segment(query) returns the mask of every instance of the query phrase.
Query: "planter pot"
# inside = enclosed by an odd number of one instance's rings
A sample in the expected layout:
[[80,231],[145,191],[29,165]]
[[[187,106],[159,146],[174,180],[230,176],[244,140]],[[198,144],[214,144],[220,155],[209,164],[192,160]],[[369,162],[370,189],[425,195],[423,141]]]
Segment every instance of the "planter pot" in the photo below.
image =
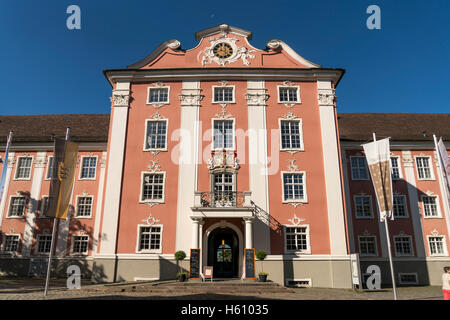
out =
[[262,282],[266,282],[267,280],[267,275],[259,275],[259,281]]
[[183,274],[179,276],[178,279],[179,282],[185,282],[186,280],[186,276],[187,275]]

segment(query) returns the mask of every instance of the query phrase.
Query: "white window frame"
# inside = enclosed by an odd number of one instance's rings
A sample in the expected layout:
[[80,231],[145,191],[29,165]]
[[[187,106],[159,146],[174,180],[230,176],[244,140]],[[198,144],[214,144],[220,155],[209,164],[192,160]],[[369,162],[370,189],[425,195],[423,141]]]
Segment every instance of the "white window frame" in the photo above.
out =
[[[15,169],[14,178],[13,180],[31,180],[31,178],[33,170],[34,156],[30,155],[26,156],[27,155],[22,155],[17,157],[16,162],[17,164]],[[31,158],[31,164],[29,176],[25,178],[19,178],[17,177],[19,168],[19,163],[21,158]]]
[[[395,219],[404,219],[409,218],[408,208],[406,195],[395,195],[394,193],[393,197],[393,201],[395,197],[402,197],[404,200],[404,202],[405,216],[394,216]],[[394,208],[392,213],[393,215],[394,213]]]
[[[149,86],[147,89],[147,95],[146,104],[148,105],[152,105],[159,108],[160,107],[164,105],[170,104],[170,86]],[[155,90],[163,89],[167,89],[167,102],[151,102],[149,101],[150,97],[150,92],[152,89]]]
[[[280,118],[278,119],[279,124],[280,144],[280,151],[288,151],[286,152],[293,151],[304,151],[303,132],[302,118],[296,118],[290,119]],[[293,122],[294,121],[299,123],[300,145],[300,147],[298,148],[283,148],[282,139],[282,134],[281,125],[282,121],[287,121],[287,122],[291,121]]]
[[[145,134],[144,138],[143,151],[167,151],[168,149],[168,137],[169,119],[162,118],[164,119],[146,119],[145,122]],[[164,121],[166,122],[165,147],[163,148],[146,148],[147,142],[148,132],[148,123],[151,122],[161,122]]]
[[[212,134],[211,139],[211,151],[219,151],[223,150],[230,151],[235,151],[236,149],[236,137],[235,118],[222,119],[220,118],[212,118],[211,121]],[[214,133],[215,135],[214,122],[216,121],[232,121],[232,135],[233,133],[232,142],[232,147],[230,148],[215,148],[214,145]]]
[[[136,253],[140,254],[155,253],[162,253],[163,237],[163,225],[161,224],[155,224],[151,225],[143,224],[139,224],[137,227],[137,234],[136,249]],[[151,227],[149,228],[156,227],[160,227],[160,244],[159,249],[149,249],[139,250],[141,237],[141,228],[143,228],[144,227]]]
[[[281,198],[282,196],[282,203],[288,204],[293,203],[308,203],[307,190],[307,186],[306,171],[281,171],[281,177],[282,193]],[[304,195],[303,199],[299,199],[287,200],[284,199],[285,192],[284,179],[284,174],[301,174],[303,177],[303,190]]]
[[[71,236],[71,242],[70,255],[75,256],[88,256],[89,254],[89,245],[90,239],[89,235],[85,234],[75,234]],[[87,248],[86,252],[74,252],[75,237],[87,237]]]
[[44,236],[48,236],[52,237],[52,241],[53,241],[53,237],[52,234],[44,233],[42,234],[38,234],[36,235],[35,250],[35,255],[40,255],[45,256],[49,255],[50,252],[39,252],[39,244],[40,238]]
[[[417,285],[419,283],[418,278],[418,274],[416,273],[398,273],[398,278],[399,284],[406,285]],[[402,276],[406,275],[404,276],[414,275],[415,277],[415,282],[406,282],[402,281]]]
[[[417,179],[420,181],[430,181],[435,180],[434,170],[433,165],[432,157],[431,156],[417,155],[419,156],[414,156],[414,160],[416,169]],[[428,162],[430,171],[430,178],[420,178],[419,175],[419,168],[417,162],[417,158],[428,158]]]
[[365,165],[366,177],[368,178],[355,178],[353,174],[353,168],[351,159],[354,158],[361,158],[366,159],[366,157],[364,156],[351,156],[349,157],[350,161],[350,169],[352,180],[366,181],[369,180],[369,172],[368,168],[367,161],[365,161]]
[[[213,87],[212,85],[212,104],[235,104],[235,85],[231,85],[221,86],[214,85]],[[215,98],[215,89],[217,88],[222,89],[231,88],[232,90],[232,101],[216,101]]]
[[[445,235],[427,235],[427,241],[429,253],[430,256],[438,257],[439,256],[448,256],[448,252],[447,248],[446,239]],[[441,237],[442,239],[443,247],[443,251],[445,251],[441,254],[433,254],[431,250],[431,247],[430,238],[434,238],[436,237]]]
[[[80,162],[78,179],[81,180],[92,180],[92,181],[96,180],[98,165],[99,167],[98,159],[98,155],[84,155],[80,157]],[[84,178],[82,178],[83,164],[84,158],[96,158],[95,174],[93,178],[88,178],[90,177]]]
[[[377,237],[374,235],[359,235],[358,238],[358,249],[360,256],[365,257],[374,257],[378,256],[378,250]],[[374,239],[374,243],[375,253],[362,253],[361,250],[361,238],[372,238]]]
[[[77,195],[76,198],[76,206],[74,216],[74,218],[81,219],[88,219],[92,218],[93,214],[94,204],[94,196],[92,195]],[[88,216],[82,216],[78,215],[79,199],[81,198],[91,198],[91,206],[90,215]]]
[[[372,196],[370,195],[361,195],[355,194],[357,195],[353,195],[353,201],[355,213],[355,218],[358,219],[373,219],[374,217],[374,213],[372,200]],[[361,198],[359,197],[369,198],[370,210],[370,216],[358,216],[357,206],[356,202],[356,198]]]
[[[19,251],[21,243],[21,234],[13,233],[5,233],[7,234],[3,234],[2,245],[2,250],[1,248],[2,253],[19,253]],[[18,242],[17,251],[7,251],[5,250],[6,242],[6,237],[8,236],[18,236]]]
[[[423,218],[426,219],[442,219],[442,212],[440,206],[440,199],[438,195],[437,195],[431,194],[433,195],[421,195],[421,199],[423,214]],[[437,216],[426,216],[425,205],[424,201],[422,200],[426,197],[432,197],[436,199],[436,204]]]
[[[141,173],[141,181],[139,199],[139,203],[165,203],[165,199],[166,173],[165,171],[149,172],[151,171],[144,171],[142,172]],[[146,174],[162,174],[163,176],[163,182],[162,199],[154,199],[142,200],[143,198],[143,194],[144,186],[143,188],[144,176]]]
[[[55,159],[53,155],[52,156],[48,156],[47,161],[47,165],[46,167],[44,180],[51,180],[51,176],[50,178],[48,177],[49,173],[50,165],[50,159],[53,159],[54,162],[54,158]],[[53,165],[55,165],[54,163]]]
[[[403,179],[402,169],[401,165],[400,156],[399,156],[393,155],[395,156],[390,156],[391,174],[392,180],[399,180]],[[391,158],[395,158],[397,161],[399,176],[398,178],[393,178],[392,175],[392,168],[393,170],[392,162]]]
[[[395,254],[397,257],[408,256],[414,256],[414,250],[412,240],[412,236],[408,235],[400,234],[399,235],[395,235],[393,238],[394,242],[394,248]],[[396,240],[399,238],[408,238],[409,240],[409,244],[411,253],[410,254],[400,253],[397,251]]]
[[[293,85],[291,86],[284,84],[280,85],[277,85],[278,104],[301,104],[301,100],[300,87],[299,85]],[[281,89],[283,88],[290,89],[296,89],[297,97],[297,101],[281,101],[281,97],[280,90]]]
[[[25,218],[27,209],[28,196],[20,195],[10,195],[9,199],[7,216],[5,217],[8,219],[21,219]],[[11,204],[12,198],[20,198],[20,197],[25,199],[25,202],[23,215],[19,216],[12,216],[10,215],[11,209]]]
[[[297,254],[295,255],[311,254],[310,232],[310,228],[309,224],[300,224],[298,225],[283,225],[284,241],[284,249],[286,254]],[[287,236],[286,229],[288,228],[306,228],[306,239],[307,249],[303,251],[293,250],[288,250],[287,247]]]

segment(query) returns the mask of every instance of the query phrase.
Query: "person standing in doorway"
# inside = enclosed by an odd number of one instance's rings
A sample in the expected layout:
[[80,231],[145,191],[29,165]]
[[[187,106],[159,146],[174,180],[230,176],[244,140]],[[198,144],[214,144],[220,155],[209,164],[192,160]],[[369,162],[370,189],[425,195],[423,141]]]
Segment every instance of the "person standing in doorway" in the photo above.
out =
[[444,266],[444,274],[442,275],[443,287],[443,292],[444,300],[450,300],[450,266],[446,266],[445,268]]

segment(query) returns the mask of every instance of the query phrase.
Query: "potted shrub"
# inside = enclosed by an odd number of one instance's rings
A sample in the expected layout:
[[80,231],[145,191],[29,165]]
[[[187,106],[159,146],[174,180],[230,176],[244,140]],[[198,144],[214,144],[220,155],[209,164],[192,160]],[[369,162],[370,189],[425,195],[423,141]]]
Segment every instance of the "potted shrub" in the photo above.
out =
[[186,254],[184,251],[180,250],[175,253],[175,257],[179,271],[177,274],[177,277],[180,282],[184,282],[187,278],[187,273],[181,271],[181,266],[179,265],[179,261],[181,261],[185,259],[186,258]]
[[268,274],[269,273],[264,272],[263,269],[263,260],[266,258],[267,254],[265,251],[259,251],[255,253],[257,259],[261,261],[262,272],[258,273],[259,277],[259,281],[264,282],[266,282]]
[[178,271],[177,276],[179,282],[183,282],[187,280],[187,272],[179,272]]

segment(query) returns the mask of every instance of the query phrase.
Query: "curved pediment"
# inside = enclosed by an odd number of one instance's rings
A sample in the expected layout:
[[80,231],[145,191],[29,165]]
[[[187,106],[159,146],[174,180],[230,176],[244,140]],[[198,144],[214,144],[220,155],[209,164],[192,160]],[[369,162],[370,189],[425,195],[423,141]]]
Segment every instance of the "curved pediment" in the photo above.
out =
[[305,59],[298,54],[289,46],[281,40],[270,40],[267,44],[265,49],[259,49],[252,46],[248,41],[251,40],[252,33],[242,29],[223,24],[218,26],[206,29],[195,33],[195,37],[199,42],[197,46],[193,48],[185,50],[181,48],[181,43],[177,40],[169,40],[164,42],[145,58],[138,62],[129,66],[128,69],[169,69],[225,67],[228,68],[320,68],[320,66]]

